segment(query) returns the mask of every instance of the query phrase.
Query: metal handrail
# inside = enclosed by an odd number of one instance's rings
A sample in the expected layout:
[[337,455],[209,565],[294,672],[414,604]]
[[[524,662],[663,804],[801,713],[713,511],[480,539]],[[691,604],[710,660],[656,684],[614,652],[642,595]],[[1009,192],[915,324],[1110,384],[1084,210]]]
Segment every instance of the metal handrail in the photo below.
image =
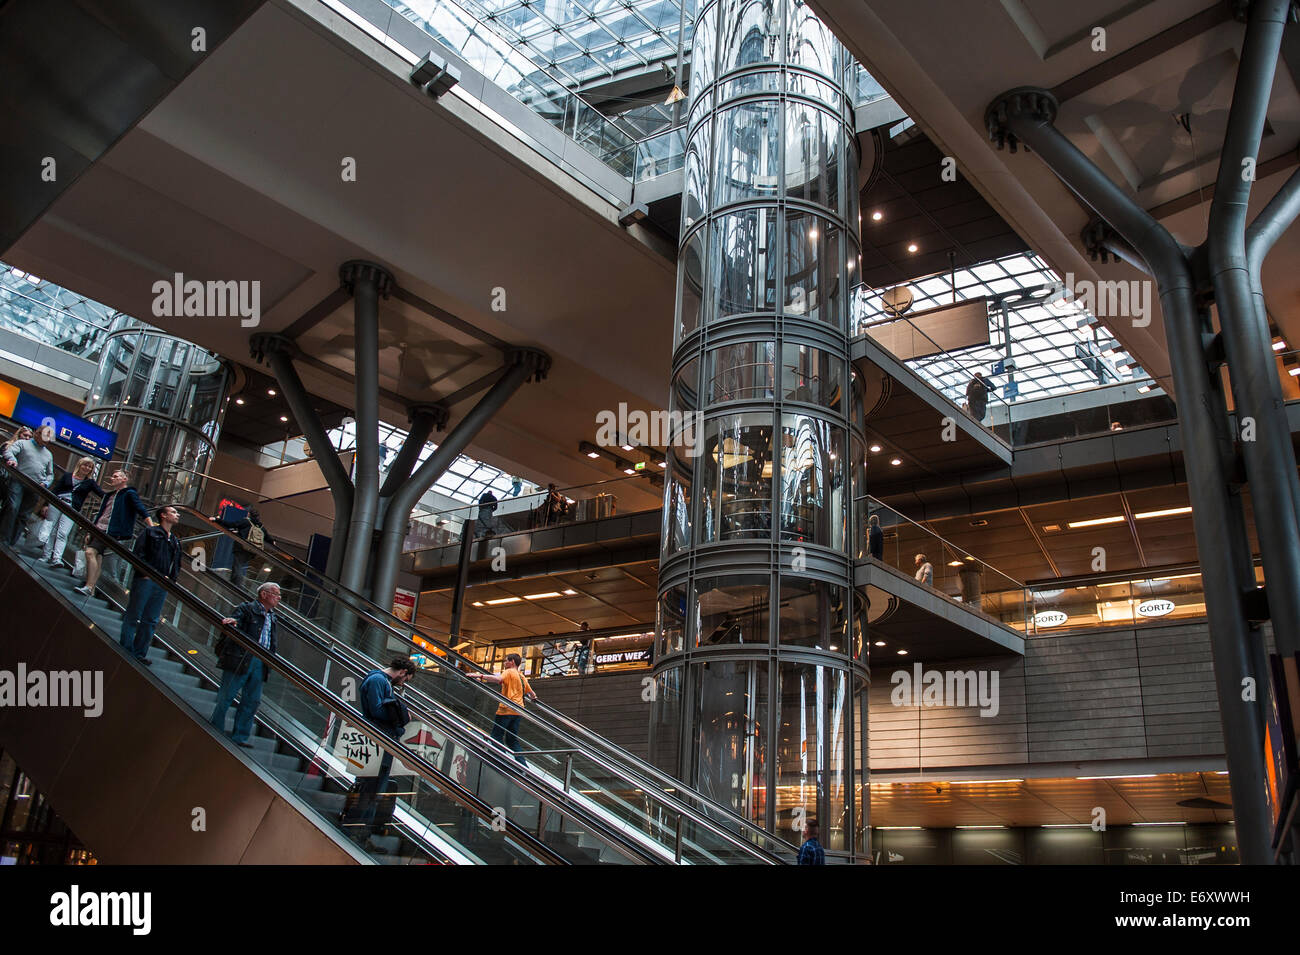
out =
[[[292,663],[274,655],[235,629],[222,623],[223,617],[215,610],[172,581],[158,575],[132,552],[100,530],[77,511],[68,508],[44,487],[16,470],[10,469],[9,480],[18,479],[84,531],[94,536],[104,552],[112,552],[138,573],[152,580],[179,603],[186,606],[248,652],[253,653],[266,666],[281,672],[287,679],[324,708],[364,729],[378,748],[386,750],[409,767],[416,769],[431,785],[483,819],[499,818],[491,807],[432,765],[420,755],[388,737],[362,713],[324,690]],[[530,850],[556,864],[569,864],[566,860],[507,817],[501,824]]]
[[[737,826],[742,831],[795,851],[795,847],[776,834],[757,826],[745,818],[691,790],[685,784],[661,771],[541,701],[536,701],[532,707],[523,710],[523,718],[561,736],[576,737],[588,746],[580,747],[587,758],[611,774],[623,777],[641,775],[644,779],[636,780],[643,789],[647,788],[671,810],[687,816],[714,834],[750,851],[774,857],[769,850],[741,839],[675,793],[684,792]],[[446,668],[469,685],[484,689],[481,684],[465,675],[464,668],[481,673],[489,672],[451,647],[450,642],[434,638],[428,633],[382,609],[366,598],[311,569],[314,580],[295,569],[298,559],[287,560],[271,554],[295,578],[309,587],[329,593],[329,588],[335,588],[347,596],[345,600],[336,593],[329,594],[359,617],[388,631],[415,652],[427,652],[403,633],[408,630],[435,646],[459,665]],[[196,518],[202,523],[248,547],[247,543],[227,529],[216,524],[196,509],[181,505],[177,509]],[[539,709],[558,724],[559,728],[537,719],[533,712]],[[602,753],[630,765],[618,766],[611,763]]]
[[[430,724],[487,764],[548,806],[594,830],[611,846],[642,862],[660,861],[641,847],[629,843],[625,836],[583,806],[567,799],[559,806],[551,791],[536,785],[526,773],[520,772],[516,761],[477,741],[467,741],[465,731],[473,728],[451,714],[446,716],[437,702],[413,684],[406,695],[410,701],[412,694],[418,695],[420,703],[408,702],[409,711],[420,721]],[[376,667],[375,663],[354,647],[324,640],[314,632],[312,622],[290,607],[283,611],[298,637],[327,657],[355,674]],[[208,579],[246,599],[245,595],[235,584],[213,574]],[[551,750],[529,750],[530,755],[582,752],[576,748]]]

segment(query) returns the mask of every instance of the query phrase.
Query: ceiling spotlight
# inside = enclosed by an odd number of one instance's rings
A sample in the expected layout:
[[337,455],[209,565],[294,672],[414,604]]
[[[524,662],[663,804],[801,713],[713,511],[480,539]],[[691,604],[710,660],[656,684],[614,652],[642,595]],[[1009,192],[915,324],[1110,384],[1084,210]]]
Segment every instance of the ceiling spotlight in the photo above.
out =
[[878,647],[882,647],[886,645],[884,641],[876,641],[874,645]]
[[275,397],[277,393],[275,389],[271,388],[272,389],[268,389],[268,395],[272,397]]
[[599,453],[594,451],[587,452],[587,456],[592,459],[596,459],[600,457]]
[[630,476],[636,473],[633,468],[625,468],[624,471],[625,474]]
[[891,459],[891,465],[896,466],[901,465],[902,461],[900,458],[894,457],[896,458]]
[[280,421],[283,422],[287,423],[289,419],[288,418],[287,416],[281,415],[280,417]]
[[658,467],[662,469],[666,469],[666,461],[659,461],[658,463]]
[[1272,347],[1274,351],[1280,351],[1285,350],[1287,346],[1284,340],[1279,339],[1273,342]]
[[919,246],[915,243],[910,243],[907,248],[908,253],[917,253]]
[[622,449],[626,451],[630,451],[634,450],[633,445],[628,444],[621,445]]
[[236,398],[234,402],[238,405],[242,405],[245,403],[244,399],[240,398]]
[[879,453],[882,449],[880,445],[876,444],[872,444],[869,449],[873,453]]
[[908,651],[905,649],[901,649],[897,651],[897,655],[908,655]]
[[879,221],[883,218],[883,214],[878,210],[872,213],[871,217],[873,221]]

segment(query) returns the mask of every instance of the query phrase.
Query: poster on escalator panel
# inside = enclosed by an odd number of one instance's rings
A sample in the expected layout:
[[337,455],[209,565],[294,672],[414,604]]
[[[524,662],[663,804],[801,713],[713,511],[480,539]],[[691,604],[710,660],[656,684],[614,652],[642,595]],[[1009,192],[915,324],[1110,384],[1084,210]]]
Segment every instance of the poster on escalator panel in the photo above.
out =
[[417,599],[417,593],[406,589],[397,588],[394,595],[392,614],[406,623],[414,622]]
[[[457,752],[455,745],[441,733],[420,722],[407,723],[402,739],[403,743],[441,771],[450,772],[453,777],[463,782],[465,772],[463,754]],[[364,730],[344,721],[337,737],[333,755],[349,772],[359,777],[374,776],[378,774],[383,751]],[[415,771],[395,757],[390,775],[416,775]]]

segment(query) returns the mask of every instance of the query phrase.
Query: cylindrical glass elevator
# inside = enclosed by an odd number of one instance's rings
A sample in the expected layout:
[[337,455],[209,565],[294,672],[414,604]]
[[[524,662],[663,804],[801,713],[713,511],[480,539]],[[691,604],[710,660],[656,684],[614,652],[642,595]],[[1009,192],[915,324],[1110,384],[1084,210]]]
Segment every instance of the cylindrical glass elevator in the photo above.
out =
[[862,490],[862,390],[849,361],[850,291],[859,266],[857,159],[850,88],[857,67],[828,30],[800,0],[715,0],[702,8],[695,26],[669,419],[683,421],[667,454],[651,750],[659,766],[757,823],[798,843],[802,820],[817,818],[826,851],[853,857],[867,854],[866,656],[863,603],[852,585],[856,542],[852,501]]
[[187,341],[172,336],[121,313],[114,318],[86,404],[86,418],[119,434],[114,459],[131,470],[131,483],[151,504],[174,503],[198,506],[220,431],[229,372],[219,358]]

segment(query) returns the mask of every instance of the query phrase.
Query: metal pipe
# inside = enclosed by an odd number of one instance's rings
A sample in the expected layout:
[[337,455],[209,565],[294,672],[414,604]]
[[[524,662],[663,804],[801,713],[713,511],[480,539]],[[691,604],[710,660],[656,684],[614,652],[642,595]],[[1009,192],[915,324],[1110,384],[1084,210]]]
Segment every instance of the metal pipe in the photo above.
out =
[[345,285],[351,288],[354,302],[355,400],[356,435],[355,488],[348,535],[348,542],[339,580],[343,586],[360,593],[364,588],[366,569],[370,559],[378,507],[379,486],[378,473],[379,382],[378,377],[378,310],[380,294],[392,285],[392,276],[380,267],[369,262],[351,261],[341,266],[340,275]]
[[1243,680],[1262,678],[1255,665],[1257,635],[1249,631],[1243,594],[1255,585],[1239,497],[1229,493],[1231,442],[1220,378],[1211,375],[1204,352],[1208,316],[1197,308],[1191,261],[1171,235],[1123,192],[1054,127],[1055,102],[1044,90],[1006,93],[989,107],[990,133],[1004,140],[1007,132],[1037,153],[1047,166],[1145,259],[1159,290],[1182,433],[1188,484],[1205,592],[1219,704],[1241,860],[1249,865],[1270,863],[1271,827],[1266,803],[1262,726],[1257,706],[1242,699]]
[[[420,454],[433,432],[437,418],[435,410],[432,406],[418,406],[412,408],[410,414],[411,427],[407,437],[389,469],[384,482],[379,492],[380,498],[390,498],[400,485],[410,476]],[[443,426],[445,427],[446,415],[444,410],[442,417]]]
[[[1267,320],[1256,301],[1254,280],[1247,253],[1246,220],[1253,176],[1246,175],[1247,163],[1256,163],[1282,37],[1291,0],[1254,0],[1251,6],[1210,215],[1207,239],[1209,265],[1241,435],[1240,445],[1256,511],[1255,527],[1259,538],[1271,621],[1278,651],[1293,654],[1300,645],[1300,482]],[[1258,241],[1267,239],[1276,228],[1271,217],[1262,224]]]
[[452,599],[451,618],[449,629],[449,637],[459,637],[461,633],[461,622],[463,614],[465,598],[468,586],[469,572],[475,540],[476,519],[468,516],[462,524],[461,535],[461,545],[458,562],[457,579]]
[[549,358],[543,353],[531,350],[521,350],[513,354],[515,363],[456,426],[437,449],[394,493],[389,504],[376,554],[372,600],[384,607],[389,605],[394,591],[402,544],[411,511],[420,498],[446,470],[486,423],[530,376],[544,373],[549,367]]
[[264,354],[295,420],[305,436],[330,490],[334,508],[332,536],[325,574],[330,580],[338,580],[346,548],[353,501],[353,485],[334,448],[324,427],[293,365],[290,355],[291,343],[273,336],[254,336],[254,355]]

